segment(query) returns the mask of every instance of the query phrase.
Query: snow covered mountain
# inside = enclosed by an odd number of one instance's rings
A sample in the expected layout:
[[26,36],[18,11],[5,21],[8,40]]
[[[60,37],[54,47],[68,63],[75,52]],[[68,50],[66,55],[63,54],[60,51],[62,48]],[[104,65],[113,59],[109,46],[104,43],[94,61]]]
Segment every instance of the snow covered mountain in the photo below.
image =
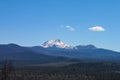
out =
[[67,49],[71,49],[73,47],[69,45],[58,39],[54,40],[50,40],[45,42],[41,45],[43,48],[58,48]]
[[[23,60],[39,60],[44,62],[45,61],[53,61],[55,60],[56,62],[56,57],[61,56],[66,58],[67,57],[74,59],[79,59],[85,61],[111,61],[120,62],[120,52],[118,52],[106,49],[100,48],[98,48],[93,45],[85,45],[71,46],[58,39],[56,40],[51,40],[47,41],[40,46],[27,47],[23,47],[15,44],[10,44],[4,45],[6,44],[0,45],[0,59],[5,59],[9,58],[7,59]],[[63,60],[63,59],[60,58],[60,60]],[[58,61],[59,61],[59,60],[57,57]]]
[[37,52],[41,52],[42,54],[42,52],[47,55],[58,56],[62,56],[66,57],[79,59],[85,61],[83,60],[87,61],[85,60],[90,61],[110,61],[115,62],[113,61],[117,62],[115,61],[120,61],[120,52],[118,52],[102,48],[98,48],[95,46],[90,44],[88,45],[83,45],[71,46],[58,39],[56,40],[50,40],[45,42],[40,46],[32,47],[32,51],[33,50]]
[[45,42],[41,45],[41,47],[46,48],[52,48],[65,49],[73,49],[77,50],[82,49],[95,49],[97,48],[93,45],[83,45],[71,46],[58,39],[54,40],[49,40]]

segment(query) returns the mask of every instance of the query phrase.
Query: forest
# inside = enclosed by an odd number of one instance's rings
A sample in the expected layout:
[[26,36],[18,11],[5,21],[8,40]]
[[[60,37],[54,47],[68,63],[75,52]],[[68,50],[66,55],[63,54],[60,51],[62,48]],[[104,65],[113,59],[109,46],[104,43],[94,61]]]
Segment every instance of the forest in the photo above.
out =
[[50,65],[44,66],[15,66],[11,61],[7,61],[3,63],[1,63],[0,70],[0,80],[120,80],[120,65],[119,63],[105,62],[84,62],[74,63],[62,66],[54,66],[54,63],[52,64],[53,66],[48,66]]

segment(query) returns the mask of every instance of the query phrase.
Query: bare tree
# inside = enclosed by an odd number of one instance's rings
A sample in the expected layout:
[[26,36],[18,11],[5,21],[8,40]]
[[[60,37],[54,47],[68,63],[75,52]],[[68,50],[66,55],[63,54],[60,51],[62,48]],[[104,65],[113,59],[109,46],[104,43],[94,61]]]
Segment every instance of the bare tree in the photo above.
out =
[[1,80],[9,80],[9,73],[10,75],[13,71],[13,67],[12,62],[13,61],[7,60],[3,62],[3,65],[1,71]]

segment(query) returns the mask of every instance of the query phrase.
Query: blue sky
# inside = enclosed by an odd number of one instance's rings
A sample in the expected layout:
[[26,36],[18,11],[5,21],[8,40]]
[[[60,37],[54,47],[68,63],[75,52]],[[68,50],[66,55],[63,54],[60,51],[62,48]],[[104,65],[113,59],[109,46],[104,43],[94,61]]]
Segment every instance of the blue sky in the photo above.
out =
[[96,47],[100,47],[113,50],[120,51],[120,36],[119,38],[120,30],[120,4],[120,0],[0,0],[0,44],[15,43],[25,46],[32,46],[39,45],[45,41],[47,40],[56,39],[60,39],[67,43],[71,45],[75,45],[82,44],[80,45],[92,44],[98,46]]

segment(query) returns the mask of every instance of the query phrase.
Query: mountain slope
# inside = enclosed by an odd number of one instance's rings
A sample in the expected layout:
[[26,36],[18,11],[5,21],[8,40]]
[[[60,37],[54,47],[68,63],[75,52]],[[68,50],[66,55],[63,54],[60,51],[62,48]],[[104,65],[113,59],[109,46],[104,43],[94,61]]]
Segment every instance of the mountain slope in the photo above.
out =
[[4,60],[7,59],[21,62],[21,60],[24,64],[24,62],[31,63],[43,63],[56,62],[60,62],[69,61],[67,62],[76,60],[78,59],[74,59],[65,57],[54,56],[50,55],[46,55],[42,52],[36,52],[31,49],[32,48],[24,47],[14,44],[9,44],[7,45],[0,45],[0,60]]
[[69,49],[72,47],[62,41],[58,39],[56,40],[51,40],[44,42],[41,46],[44,48],[56,48]]
[[[61,41],[62,40],[52,40],[45,42],[42,46],[26,47],[22,47],[18,45],[14,44],[2,45],[0,45],[0,59],[6,59],[23,60],[39,60],[44,62],[45,61],[52,62],[57,61],[55,62],[60,61],[71,61],[71,57],[74,62],[73,58],[78,59],[84,61],[108,61],[119,62],[120,60],[120,52],[116,52],[111,50],[104,49],[95,47],[94,45],[88,45],[82,46],[84,45],[73,46],[69,46]],[[61,56],[63,57],[58,57]],[[70,58],[65,58],[68,57]]]
[[4,54],[7,53],[11,53],[22,52],[28,51],[32,50],[26,47],[22,47],[18,45],[14,44],[3,44],[1,45],[0,46],[0,51],[1,55],[3,52]]
[[[41,46],[33,47],[31,48],[34,50],[39,52],[43,52],[48,55],[58,56],[62,56],[66,57],[75,58],[87,61],[116,61],[114,62],[118,61],[116,62],[120,61],[120,53],[118,52],[117,52],[110,50],[99,48],[98,48],[93,45],[85,45],[71,46],[73,47],[69,46],[70,48],[65,49],[67,48],[65,47],[66,48],[62,47],[63,48],[59,47],[55,47],[55,49],[53,45],[51,46],[49,46],[45,48]],[[46,43],[45,45],[49,45],[49,42],[48,44]],[[59,40],[59,42],[63,42],[61,41]],[[44,49],[41,49],[42,48]]]

